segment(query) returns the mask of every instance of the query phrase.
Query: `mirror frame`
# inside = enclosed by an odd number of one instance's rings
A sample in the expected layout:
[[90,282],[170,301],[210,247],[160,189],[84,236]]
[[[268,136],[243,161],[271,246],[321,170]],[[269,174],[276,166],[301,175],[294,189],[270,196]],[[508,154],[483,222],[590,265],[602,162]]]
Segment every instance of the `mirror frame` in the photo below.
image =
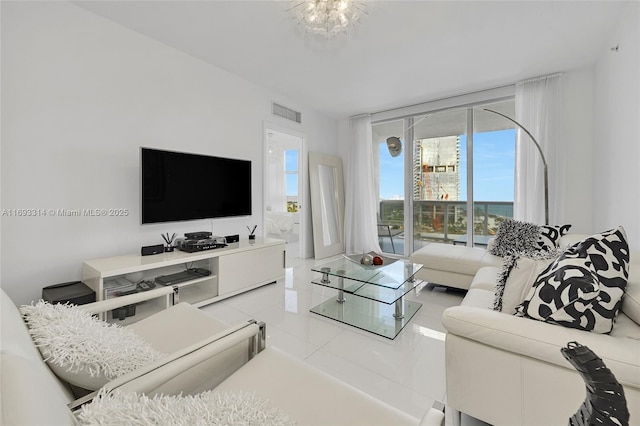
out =
[[[314,253],[315,259],[320,259],[339,254],[344,253],[345,249],[344,236],[344,184],[343,177],[342,162],[339,157],[320,153],[309,152],[309,177],[311,201]],[[323,219],[323,214],[322,209],[324,205],[334,205],[337,212],[337,221],[338,233],[336,242],[328,244],[324,244],[323,237],[327,228],[327,224]],[[320,186],[320,170],[322,166],[333,167],[333,173],[335,189],[333,197],[327,196],[322,200],[323,191]]]

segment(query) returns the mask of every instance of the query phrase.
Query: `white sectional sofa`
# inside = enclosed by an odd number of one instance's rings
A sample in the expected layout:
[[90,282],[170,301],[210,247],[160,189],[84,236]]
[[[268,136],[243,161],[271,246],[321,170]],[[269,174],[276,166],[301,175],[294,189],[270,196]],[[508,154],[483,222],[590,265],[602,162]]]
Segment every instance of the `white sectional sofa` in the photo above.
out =
[[[566,346],[568,342],[575,341],[589,348],[601,358],[623,386],[631,418],[630,424],[640,424],[640,253],[631,253],[629,270],[630,274],[622,305],[612,332],[608,334],[598,334],[511,315],[493,310],[497,276],[501,268],[501,258],[491,255],[484,249],[433,243],[411,256],[412,261],[425,264],[421,278],[434,283],[469,289],[461,305],[447,309],[444,313],[442,321],[447,330],[446,347],[447,406],[494,425],[567,425],[569,417],[576,412],[586,397],[584,381],[562,355],[560,349]],[[561,238],[559,246],[564,247],[588,236],[569,233]]]
[[[254,392],[300,424],[390,425],[419,424],[419,419],[414,418],[273,348],[266,348],[234,372],[219,385],[219,378],[201,374],[199,379],[204,380],[210,379],[216,392],[233,391]],[[30,335],[19,311],[4,291],[0,290],[1,337],[0,348],[0,425],[70,425],[79,422],[70,407],[78,405],[67,384],[59,379],[44,362]],[[109,382],[104,388],[126,392],[146,392],[152,389],[166,389],[165,384],[185,369],[185,359],[175,359],[141,372],[136,371]],[[206,354],[211,357],[224,353],[229,348],[235,347],[237,341],[235,332],[208,343]],[[192,387],[193,375],[182,376],[181,386]],[[174,338],[175,334],[158,330],[158,336],[164,335],[164,341]],[[429,411],[422,422],[430,422],[434,413]],[[195,349],[186,354],[184,358],[189,358],[201,351]],[[183,305],[178,308],[183,315],[185,309],[198,309]],[[440,424],[443,414],[436,418],[436,424]],[[201,360],[193,365],[195,369],[201,364]],[[246,339],[246,334],[241,334],[240,339]]]

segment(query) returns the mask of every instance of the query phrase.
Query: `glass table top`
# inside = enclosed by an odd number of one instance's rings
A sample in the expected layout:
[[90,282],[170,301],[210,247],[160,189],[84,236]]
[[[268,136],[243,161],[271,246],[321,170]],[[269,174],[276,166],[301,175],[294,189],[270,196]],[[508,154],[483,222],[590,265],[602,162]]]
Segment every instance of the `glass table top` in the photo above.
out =
[[311,268],[322,275],[313,280],[313,284],[319,285],[344,291],[345,293],[388,304],[394,303],[416,287],[421,281],[412,279],[416,272],[423,267],[419,264],[414,264],[401,259],[377,267],[359,264],[348,258],[344,258]]
[[409,280],[422,268],[422,264],[415,264],[403,259],[392,259],[386,258],[385,264],[378,266],[368,265],[364,265],[346,256],[343,258],[312,267],[312,271],[318,272],[327,276],[341,278],[392,289],[399,289]]

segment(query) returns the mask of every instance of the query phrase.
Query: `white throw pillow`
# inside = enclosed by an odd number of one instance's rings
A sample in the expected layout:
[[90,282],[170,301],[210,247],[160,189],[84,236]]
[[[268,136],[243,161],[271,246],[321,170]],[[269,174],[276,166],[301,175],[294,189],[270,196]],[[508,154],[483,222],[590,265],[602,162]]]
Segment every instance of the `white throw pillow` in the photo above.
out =
[[165,356],[130,330],[100,320],[76,305],[64,304],[51,304],[40,300],[37,304],[21,306],[20,310],[34,342],[40,351],[43,358],[57,376],[71,384],[90,390],[97,390],[109,381],[159,359]]
[[502,297],[502,312],[511,315],[515,314],[517,306],[523,302],[528,294],[540,273],[552,263],[554,259],[543,259],[539,260],[526,257],[521,257],[516,260],[516,263],[511,270],[507,279]]
[[[558,248],[553,248],[549,250],[530,250],[511,254],[503,257],[502,267],[497,277],[493,307],[494,310],[511,314],[515,314],[515,307],[522,303],[534,284],[537,277],[535,272],[539,273],[545,269],[550,263],[564,252]],[[507,306],[503,306],[505,294]]]

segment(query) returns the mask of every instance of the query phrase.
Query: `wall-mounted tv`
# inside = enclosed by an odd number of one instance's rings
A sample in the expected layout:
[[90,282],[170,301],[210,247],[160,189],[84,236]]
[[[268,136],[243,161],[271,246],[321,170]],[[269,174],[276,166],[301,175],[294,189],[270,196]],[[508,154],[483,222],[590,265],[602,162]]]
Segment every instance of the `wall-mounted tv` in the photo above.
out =
[[143,224],[252,215],[251,161],[146,148],[141,147],[141,220]]

